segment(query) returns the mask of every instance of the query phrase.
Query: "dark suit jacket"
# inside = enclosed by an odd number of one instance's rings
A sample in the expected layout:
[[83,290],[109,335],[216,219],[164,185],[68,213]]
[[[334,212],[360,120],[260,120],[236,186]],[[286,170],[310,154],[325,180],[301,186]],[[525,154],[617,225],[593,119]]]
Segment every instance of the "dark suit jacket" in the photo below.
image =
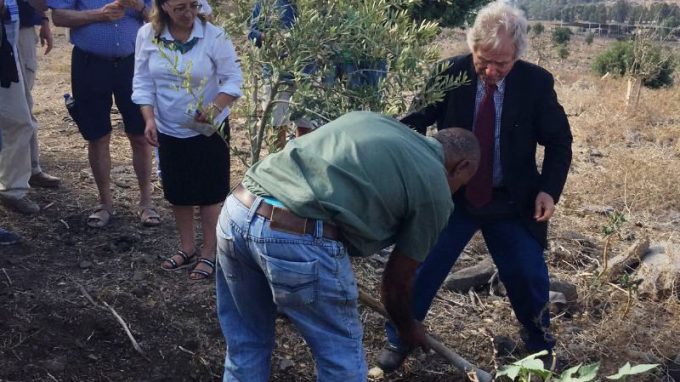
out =
[[[501,118],[500,153],[504,184],[521,217],[533,235],[543,247],[547,247],[547,223],[538,223],[533,219],[535,198],[540,190],[551,195],[557,204],[565,184],[572,157],[571,146],[573,140],[567,118],[553,88],[554,82],[552,75],[540,67],[519,59],[505,78],[505,91]],[[472,130],[474,117],[475,99],[478,78],[474,70],[472,54],[448,58],[449,65],[443,74],[457,76],[463,71],[471,82],[447,92],[441,101],[410,113],[401,121],[424,134],[427,127],[436,122],[438,128],[459,127]],[[541,172],[536,164],[536,149],[539,144],[545,147]],[[454,195],[455,203],[465,203],[463,189]]]

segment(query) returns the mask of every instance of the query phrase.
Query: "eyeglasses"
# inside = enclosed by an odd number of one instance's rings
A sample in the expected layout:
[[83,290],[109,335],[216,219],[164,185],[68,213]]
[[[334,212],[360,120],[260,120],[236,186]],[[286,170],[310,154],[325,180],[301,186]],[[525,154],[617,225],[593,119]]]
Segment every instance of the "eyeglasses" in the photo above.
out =
[[196,12],[200,10],[202,8],[202,4],[195,2],[187,6],[188,5],[183,5],[175,7],[172,8],[172,12],[175,14],[182,14],[188,11]]

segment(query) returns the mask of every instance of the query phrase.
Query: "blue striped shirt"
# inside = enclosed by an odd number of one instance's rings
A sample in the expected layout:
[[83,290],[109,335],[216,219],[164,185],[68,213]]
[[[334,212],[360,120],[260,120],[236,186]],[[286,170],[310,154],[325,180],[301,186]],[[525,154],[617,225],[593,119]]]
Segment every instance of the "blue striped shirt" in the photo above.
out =
[[[70,42],[80,49],[90,53],[109,58],[125,57],[134,53],[137,33],[139,29],[143,24],[143,18],[140,12],[130,9],[126,9],[125,16],[118,20],[110,22],[97,22],[70,29]],[[98,9],[111,2],[111,0],[48,0],[48,6],[53,9],[64,9],[81,11]],[[151,6],[150,0],[144,0],[147,7]]]
[[9,18],[9,22],[5,20],[5,29],[8,41],[12,46],[15,55],[15,59],[18,59],[17,48],[18,37],[19,29],[19,15],[18,6],[16,0],[5,0],[5,6],[8,12]]
[[19,20],[19,14],[18,5],[16,1],[17,0],[6,0],[5,2],[5,6],[7,9],[8,13],[10,17],[10,22],[15,22]]
[[[493,173],[493,187],[499,187],[503,185],[503,177],[500,156],[500,137],[501,123],[502,109],[505,87],[505,77],[497,83],[497,89],[494,94],[495,114],[494,150]],[[476,123],[477,113],[481,102],[486,93],[485,83],[480,79],[477,83],[476,97],[475,102],[475,119],[474,123]]]

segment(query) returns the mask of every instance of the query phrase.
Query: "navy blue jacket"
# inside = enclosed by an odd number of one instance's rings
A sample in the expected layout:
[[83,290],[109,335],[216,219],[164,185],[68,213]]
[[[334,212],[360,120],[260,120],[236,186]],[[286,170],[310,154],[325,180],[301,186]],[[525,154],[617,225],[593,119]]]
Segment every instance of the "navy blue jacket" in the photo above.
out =
[[[572,157],[571,145],[573,140],[568,120],[554,90],[554,78],[547,70],[519,59],[506,77],[504,98],[501,119],[500,152],[504,186],[517,206],[521,217],[533,235],[543,247],[547,247],[547,223],[538,223],[533,219],[535,198],[540,191],[548,192],[557,204],[564,188]],[[427,127],[435,123],[438,129],[456,127],[472,130],[478,77],[474,69],[472,54],[448,58],[449,65],[442,74],[456,76],[462,72],[466,73],[469,83],[447,92],[441,101],[412,112],[402,118],[402,122],[423,133]],[[540,172],[536,160],[537,145],[545,146],[544,157]],[[465,203],[464,188],[454,195],[455,203]]]

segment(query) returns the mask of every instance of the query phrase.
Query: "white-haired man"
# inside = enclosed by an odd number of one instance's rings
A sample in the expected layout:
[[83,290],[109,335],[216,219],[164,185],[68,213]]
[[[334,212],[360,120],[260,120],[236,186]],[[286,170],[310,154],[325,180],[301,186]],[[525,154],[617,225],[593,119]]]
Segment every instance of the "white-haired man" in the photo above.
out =
[[[521,11],[504,2],[496,1],[485,6],[479,13],[467,36],[470,54],[450,58],[444,75],[466,74],[471,83],[448,91],[440,102],[418,109],[403,118],[402,122],[423,133],[428,126],[436,122],[438,129],[456,126],[472,130],[479,140],[482,154],[478,171],[466,187],[454,194],[455,209],[437,243],[419,270],[414,283],[413,300],[414,319],[423,320],[439,288],[460,254],[474,234],[480,230],[505,286],[515,314],[522,326],[522,338],[528,352],[553,349],[555,342],[549,331],[549,313],[547,308],[549,293],[549,275],[543,256],[547,243],[547,223],[553,214],[566,180],[571,161],[572,136],[567,118],[553,88],[553,76],[544,69],[519,59],[526,48],[527,22]],[[386,372],[398,368],[411,350],[402,344],[392,325],[388,322],[386,329],[389,343],[378,358],[378,363]],[[542,167],[537,165],[535,157],[538,144],[546,147]]]

